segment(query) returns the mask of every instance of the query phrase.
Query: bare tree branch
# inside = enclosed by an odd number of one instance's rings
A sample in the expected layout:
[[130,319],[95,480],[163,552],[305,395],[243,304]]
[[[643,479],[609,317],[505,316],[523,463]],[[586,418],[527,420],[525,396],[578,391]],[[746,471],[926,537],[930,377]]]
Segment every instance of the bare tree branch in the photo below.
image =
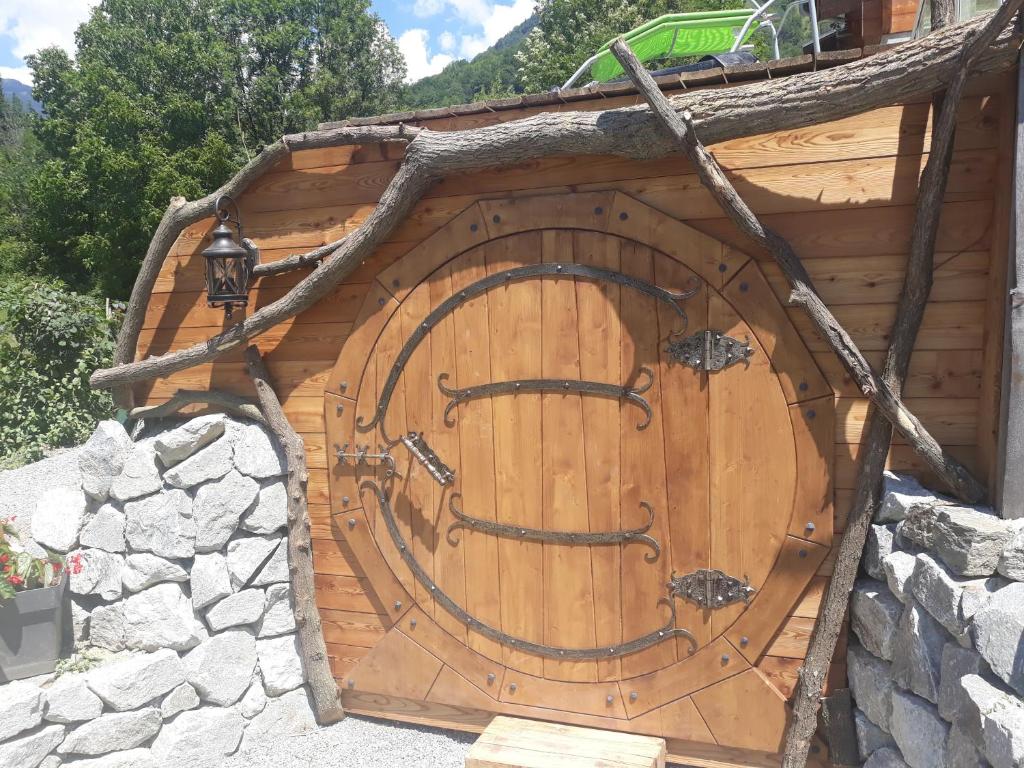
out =
[[257,405],[250,400],[230,393],[218,390],[178,390],[172,397],[163,403],[157,405],[135,408],[129,412],[129,417],[136,420],[160,418],[172,415],[189,406],[198,404],[207,405],[230,414],[265,423],[265,420]]

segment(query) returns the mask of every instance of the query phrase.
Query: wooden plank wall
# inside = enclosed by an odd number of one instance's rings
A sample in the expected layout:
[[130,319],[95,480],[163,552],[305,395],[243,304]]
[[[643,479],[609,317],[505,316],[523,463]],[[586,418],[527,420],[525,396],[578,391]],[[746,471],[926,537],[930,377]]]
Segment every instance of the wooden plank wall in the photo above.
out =
[[[258,339],[288,416],[306,441],[311,476],[309,486],[319,601],[335,674],[341,677],[389,628],[380,603],[331,526],[323,409],[323,387],[374,275],[478,198],[615,188],[755,256],[783,302],[788,294],[779,270],[726,220],[683,158],[638,162],[600,156],[528,162],[506,170],[449,177],[437,184],[389,240],[326,301]],[[929,136],[929,106],[923,100],[820,126],[727,142],[712,148],[750,205],[796,246],[826,301],[862,349],[877,364],[886,347],[906,262],[917,182]],[[951,174],[942,214],[933,296],[924,319],[905,394],[906,402],[943,444],[985,478],[993,470],[996,436],[1012,140],[1013,90],[1007,76],[974,81],[961,111]],[[286,159],[248,191],[240,201],[246,232],[262,249],[264,260],[273,260],[334,240],[364,221],[398,166],[402,149],[391,145],[304,151]],[[210,221],[188,228],[172,251],[151,298],[138,356],[162,354],[207,339],[224,327],[223,312],[206,308],[201,251]],[[835,447],[836,533],[843,531],[849,508],[867,405],[800,312],[791,308],[790,315],[837,393]],[[833,561],[828,558],[760,666],[784,692],[791,690]],[[250,393],[240,353],[138,388],[139,401],[159,403],[179,388],[213,387]],[[461,129],[514,119],[530,112],[519,110],[438,120],[429,125],[435,130]],[[257,308],[279,297],[301,277],[301,272],[263,280],[252,293]],[[890,466],[927,476],[915,454],[898,439],[890,454]],[[563,109],[605,108],[636,103],[633,96],[576,103]]]

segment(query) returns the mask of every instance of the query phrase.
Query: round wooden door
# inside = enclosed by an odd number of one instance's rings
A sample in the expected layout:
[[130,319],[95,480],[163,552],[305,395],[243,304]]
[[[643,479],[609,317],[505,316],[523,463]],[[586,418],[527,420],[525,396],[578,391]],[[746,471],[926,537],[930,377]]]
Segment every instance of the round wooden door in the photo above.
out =
[[[658,714],[658,732],[701,740],[716,739],[692,714],[693,693],[751,669],[826,551],[815,543],[829,533],[825,447],[831,443],[831,396],[805,352],[779,349],[796,337],[761,273],[746,257],[687,228],[665,231],[635,220],[648,208],[623,202],[584,203],[605,227],[565,228],[566,212],[546,198],[490,204],[497,212],[475,211],[480,220],[425,245],[384,272],[332,379],[344,396],[328,415],[330,436],[347,453],[388,451],[390,459],[351,459],[333,468],[332,503],[351,508],[358,497],[378,553],[363,554],[352,540],[357,560],[379,558],[409,602],[394,600],[384,608],[414,620],[396,631],[424,648],[483,697],[449,704],[533,707],[627,721]],[[356,673],[360,688],[398,689]],[[401,674],[378,659],[377,678]],[[446,698],[462,698],[450,682]]]

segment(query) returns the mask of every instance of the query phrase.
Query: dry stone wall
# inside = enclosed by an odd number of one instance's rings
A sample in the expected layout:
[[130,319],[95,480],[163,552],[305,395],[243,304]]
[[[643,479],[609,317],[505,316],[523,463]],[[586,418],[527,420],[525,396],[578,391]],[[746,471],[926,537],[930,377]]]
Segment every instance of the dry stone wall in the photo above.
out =
[[848,679],[857,705],[855,720],[859,749],[866,768],[1024,768],[1024,520],[1004,520],[987,508],[962,506],[931,493],[910,477],[887,473],[884,501],[871,530],[862,563],[863,574],[851,595],[851,625],[856,641],[848,649]]
[[[78,453],[73,485],[57,478],[37,495],[36,508],[23,514],[33,541],[67,555],[74,639],[79,658],[105,658],[99,667],[0,685],[0,766],[102,768],[215,765],[225,756],[316,727],[298,652],[287,564],[285,458],[267,431],[260,425],[209,414],[133,440],[117,421],[103,422]],[[24,476],[37,483],[39,472],[29,467]]]

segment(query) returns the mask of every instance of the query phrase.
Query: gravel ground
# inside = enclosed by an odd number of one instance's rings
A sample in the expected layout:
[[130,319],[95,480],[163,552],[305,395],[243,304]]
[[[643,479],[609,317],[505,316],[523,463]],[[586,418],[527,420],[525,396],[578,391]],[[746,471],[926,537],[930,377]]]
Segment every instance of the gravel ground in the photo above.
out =
[[477,735],[394,723],[384,723],[349,715],[341,722],[304,735],[281,738],[272,746],[239,753],[217,764],[219,768],[321,768],[328,765],[332,768],[463,768],[466,754]]

